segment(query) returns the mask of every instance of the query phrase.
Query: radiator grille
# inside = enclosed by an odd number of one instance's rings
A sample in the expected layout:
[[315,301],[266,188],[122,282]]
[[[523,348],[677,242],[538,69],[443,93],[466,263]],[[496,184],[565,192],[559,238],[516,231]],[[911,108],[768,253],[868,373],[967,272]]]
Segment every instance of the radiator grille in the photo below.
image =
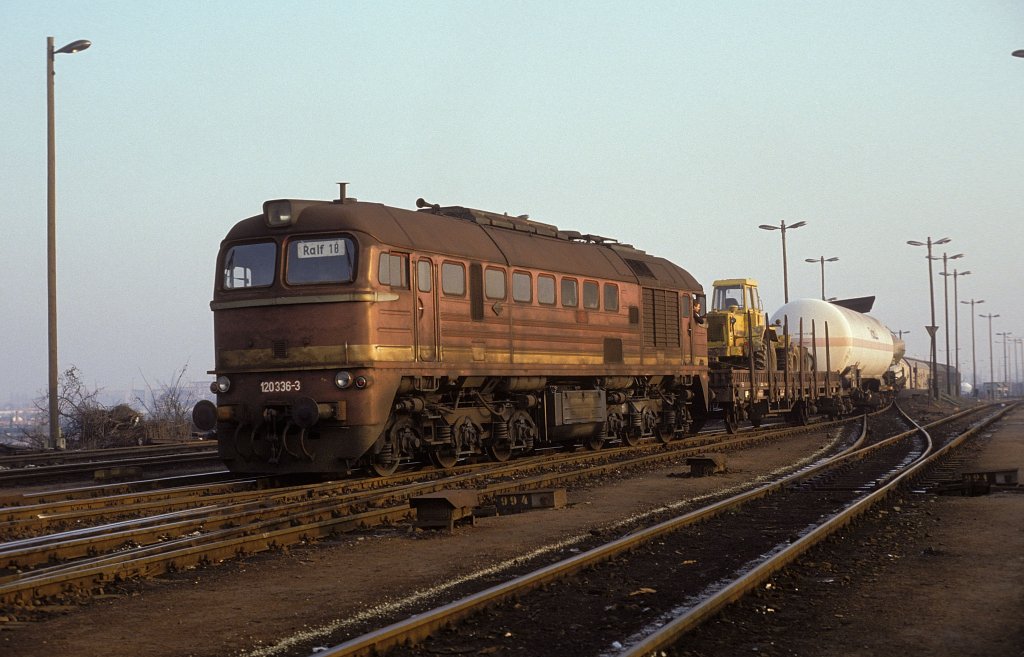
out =
[[680,343],[680,330],[679,301],[678,294],[674,291],[643,288],[643,333],[644,345],[650,347],[678,347]]

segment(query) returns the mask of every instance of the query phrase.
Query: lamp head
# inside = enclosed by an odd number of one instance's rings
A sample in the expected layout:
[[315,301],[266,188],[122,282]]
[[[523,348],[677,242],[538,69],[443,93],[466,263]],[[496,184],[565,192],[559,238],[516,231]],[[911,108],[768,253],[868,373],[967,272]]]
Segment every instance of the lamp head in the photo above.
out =
[[66,45],[59,49],[54,51],[55,53],[60,53],[73,54],[89,48],[92,45],[90,40],[77,40]]

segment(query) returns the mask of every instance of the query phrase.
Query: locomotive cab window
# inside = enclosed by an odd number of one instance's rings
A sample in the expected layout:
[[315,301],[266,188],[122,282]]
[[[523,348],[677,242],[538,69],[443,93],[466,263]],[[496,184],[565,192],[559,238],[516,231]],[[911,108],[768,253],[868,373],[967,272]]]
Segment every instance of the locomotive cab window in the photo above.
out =
[[617,312],[619,309],[619,290],[617,285],[611,284],[605,284],[604,289],[604,308],[606,311]]
[[574,279],[564,278],[561,281],[561,290],[562,306],[567,307],[577,307],[579,304],[578,281]]
[[598,309],[600,302],[599,284],[595,281],[584,281],[583,286],[583,307],[587,309]]
[[692,308],[692,299],[690,293],[682,293],[680,296],[680,310],[682,318],[688,318],[691,316]]
[[512,293],[514,301],[522,303],[530,303],[532,300],[532,283],[531,274],[527,272],[515,271],[512,276]]
[[295,285],[332,283],[348,283],[354,279],[355,263],[355,243],[351,238],[339,236],[292,239],[288,244],[287,251],[286,282]]
[[506,285],[506,274],[504,270],[493,268],[487,268],[485,271],[485,296],[489,299],[503,300],[507,298]]
[[260,242],[232,246],[225,255],[222,281],[223,289],[228,290],[258,287],[267,287],[273,284],[275,273],[277,246],[275,242]]
[[465,268],[461,263],[445,262],[442,265],[442,274],[441,278],[442,290],[446,296],[464,296],[466,291],[465,272]]
[[381,253],[379,260],[379,264],[378,279],[381,284],[396,288],[408,289],[409,285],[408,264],[408,256],[403,254]]

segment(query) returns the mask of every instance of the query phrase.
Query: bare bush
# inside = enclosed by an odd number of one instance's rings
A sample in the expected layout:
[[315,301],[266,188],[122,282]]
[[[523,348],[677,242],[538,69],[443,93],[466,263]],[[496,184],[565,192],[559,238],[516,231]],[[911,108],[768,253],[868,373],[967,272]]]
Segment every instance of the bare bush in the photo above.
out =
[[195,402],[194,394],[191,388],[183,381],[188,367],[187,363],[173,373],[168,383],[158,382],[155,389],[143,375],[148,391],[147,398],[136,398],[147,416],[143,424],[146,442],[187,439],[191,432],[191,409]]

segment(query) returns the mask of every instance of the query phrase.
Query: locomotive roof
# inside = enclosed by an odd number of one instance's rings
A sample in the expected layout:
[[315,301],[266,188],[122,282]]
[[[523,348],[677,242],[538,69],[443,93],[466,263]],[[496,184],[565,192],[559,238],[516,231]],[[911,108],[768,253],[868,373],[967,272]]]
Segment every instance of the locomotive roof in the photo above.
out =
[[[404,249],[424,251],[534,269],[540,269],[698,291],[703,288],[690,273],[664,258],[653,256],[613,239],[561,230],[549,224],[457,206],[445,207],[431,206],[425,210],[415,211],[347,199],[343,202],[292,201],[298,215],[292,230],[317,232],[343,229],[368,234],[382,243]],[[275,233],[278,229],[268,229],[262,214],[237,223],[226,236],[225,241],[262,237]]]

